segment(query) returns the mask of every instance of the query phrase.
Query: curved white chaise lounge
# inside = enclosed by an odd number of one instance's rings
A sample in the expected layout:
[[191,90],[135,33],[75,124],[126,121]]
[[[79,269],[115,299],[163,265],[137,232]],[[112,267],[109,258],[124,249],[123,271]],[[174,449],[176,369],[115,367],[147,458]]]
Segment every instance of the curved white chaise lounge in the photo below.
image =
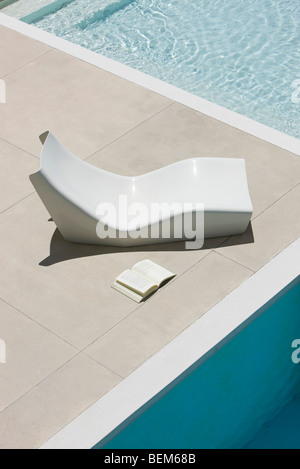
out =
[[[232,158],[205,158],[187,159],[137,177],[127,177],[104,171],[81,160],[65,149],[52,134],[48,133],[41,153],[41,169],[29,177],[32,183],[59,230],[66,240],[77,243],[96,244],[105,244],[119,246],[133,246],[190,239],[182,232],[180,237],[174,228],[178,219],[182,220],[182,213],[191,212],[194,228],[197,219],[196,214],[200,204],[204,203],[204,238],[242,234],[247,229],[252,213],[252,205],[249,194],[244,160]],[[167,238],[161,233],[162,225],[169,223],[171,227]]]

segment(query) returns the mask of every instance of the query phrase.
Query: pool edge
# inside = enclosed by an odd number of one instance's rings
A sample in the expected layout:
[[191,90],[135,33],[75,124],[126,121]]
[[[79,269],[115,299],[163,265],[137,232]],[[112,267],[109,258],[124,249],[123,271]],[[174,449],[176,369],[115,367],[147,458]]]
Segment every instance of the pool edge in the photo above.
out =
[[295,284],[299,282],[300,248],[300,237],[285,249],[212,308],[137,369],[42,445],[38,449],[91,449],[100,442],[106,443],[133,420],[143,411],[155,402],[180,380],[192,372],[194,368],[206,360],[261,314],[282,295]]
[[39,29],[33,25],[28,24],[0,12],[0,25],[6,27],[26,36],[36,40],[95,66],[170,99],[175,102],[179,103],[260,139],[297,155],[300,156],[300,140],[242,115],[175,87],[151,76],[75,44]]

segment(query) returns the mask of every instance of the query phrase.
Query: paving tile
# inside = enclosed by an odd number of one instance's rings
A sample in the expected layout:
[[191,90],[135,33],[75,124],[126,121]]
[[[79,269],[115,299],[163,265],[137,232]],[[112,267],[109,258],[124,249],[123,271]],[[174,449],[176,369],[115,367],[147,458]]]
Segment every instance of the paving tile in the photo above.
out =
[[0,26],[0,78],[8,74],[31,61],[40,56],[48,51],[52,50],[52,48],[48,46],[9,29],[3,26]]
[[79,352],[68,344],[31,320],[15,309],[0,300],[0,338],[5,341],[6,347],[6,364],[0,364],[0,411],[7,407],[69,360]]
[[220,244],[224,239],[216,240],[206,245],[205,249],[198,251],[185,251],[183,246],[169,244],[129,249],[107,248],[66,243],[55,228],[54,222],[48,222],[49,216],[37,195],[33,194],[0,216],[0,255],[5,269],[0,270],[0,297],[20,310],[54,333],[79,349],[84,348],[120,321],[136,308],[136,303],[113,290],[110,285],[120,273],[142,259],[149,258],[178,274],[183,272],[200,259],[206,255],[208,250]]
[[269,207],[280,198],[300,183],[300,157],[262,141],[258,141],[256,145],[251,148],[247,155],[245,155],[249,188],[253,205],[253,219]]
[[254,243],[245,244],[244,240],[245,235],[233,237],[218,248],[216,248],[216,252],[222,253],[223,255],[240,263],[255,271],[259,269],[300,236],[299,210],[300,204],[300,185],[298,185],[259,216],[252,222],[252,226],[254,239]]
[[86,356],[78,355],[62,367],[0,414],[0,449],[32,449],[37,448],[78,415],[91,405],[120,381],[119,377]]
[[38,170],[40,165],[37,158],[24,152],[4,141],[0,139],[0,184],[1,188],[0,209],[0,213],[24,198],[35,191],[29,180],[29,175]]
[[131,311],[132,305],[126,304],[118,297],[111,297],[108,283],[111,273],[117,271],[113,260],[105,256],[96,256],[85,257],[67,262],[61,262],[48,266],[41,266],[40,262],[47,256],[51,240],[55,227],[52,222],[48,222],[49,216],[35,194],[0,216],[1,259],[6,268],[0,270],[0,297],[76,347],[80,348],[87,345]]
[[142,174],[186,158],[205,157],[222,157],[245,158],[249,187],[254,209],[253,218],[264,210],[299,182],[300,174],[300,158],[271,144],[262,141],[239,130],[229,126],[179,104],[174,103],[163,111],[110,145],[89,158],[88,162],[109,171],[131,176]]
[[163,111],[127,134],[106,148],[98,152],[88,159],[89,162],[109,171],[120,172],[126,175],[136,175],[159,168],[183,159],[207,156],[224,156],[222,149],[209,141],[203,141],[215,121],[182,105],[174,103]]
[[243,281],[251,275],[251,271],[213,252],[209,254],[179,278],[175,279],[154,295],[132,314],[86,349],[85,353],[97,360],[101,363],[125,377],[171,340],[228,294]]
[[30,63],[6,77],[7,97],[7,103],[1,107],[1,120],[0,137],[37,156],[40,154],[40,144],[37,137],[46,130],[51,130],[68,149],[80,157],[87,157],[150,117],[165,108],[171,101],[165,98],[80,60],[65,54],[57,50],[54,50]]

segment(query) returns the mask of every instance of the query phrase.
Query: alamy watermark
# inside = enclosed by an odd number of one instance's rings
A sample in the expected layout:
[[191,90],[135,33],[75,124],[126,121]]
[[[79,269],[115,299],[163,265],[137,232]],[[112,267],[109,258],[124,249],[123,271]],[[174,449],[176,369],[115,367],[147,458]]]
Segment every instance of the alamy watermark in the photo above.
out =
[[6,362],[6,344],[4,340],[0,339],[0,364],[5,364]]
[[296,339],[292,342],[291,347],[295,349],[296,349],[292,354],[291,358],[293,363],[298,364],[300,363],[300,339]]
[[171,203],[163,202],[153,202],[148,204],[140,202],[129,202],[127,194],[120,194],[117,204],[106,202],[100,203],[97,208],[97,236],[101,239],[121,239],[130,238],[134,240],[141,239],[155,239],[159,241],[167,239],[178,240],[186,240],[185,245],[186,249],[199,249],[203,246],[204,240],[204,204],[200,202],[192,203],[186,203],[175,202]]
[[291,99],[292,103],[296,104],[300,104],[300,79],[296,79],[292,82],[291,87],[294,88]]
[[6,84],[4,80],[0,79],[0,104],[5,104],[6,102]]

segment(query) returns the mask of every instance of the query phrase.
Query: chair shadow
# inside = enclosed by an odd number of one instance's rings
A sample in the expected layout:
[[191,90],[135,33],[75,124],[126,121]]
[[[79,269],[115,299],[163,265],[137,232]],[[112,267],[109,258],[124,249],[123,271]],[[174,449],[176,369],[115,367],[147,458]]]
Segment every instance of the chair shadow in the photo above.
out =
[[[74,259],[115,253],[134,252],[150,252],[167,251],[171,252],[186,251],[185,241],[129,247],[121,247],[101,245],[96,245],[78,244],[65,241],[58,229],[56,229],[51,240],[50,247],[50,255],[40,262],[39,265],[46,267],[62,262]],[[201,249],[204,250],[214,249],[222,246],[227,247],[237,245],[254,243],[254,239],[251,221],[246,231],[246,232],[241,235],[227,237],[206,239]]]

